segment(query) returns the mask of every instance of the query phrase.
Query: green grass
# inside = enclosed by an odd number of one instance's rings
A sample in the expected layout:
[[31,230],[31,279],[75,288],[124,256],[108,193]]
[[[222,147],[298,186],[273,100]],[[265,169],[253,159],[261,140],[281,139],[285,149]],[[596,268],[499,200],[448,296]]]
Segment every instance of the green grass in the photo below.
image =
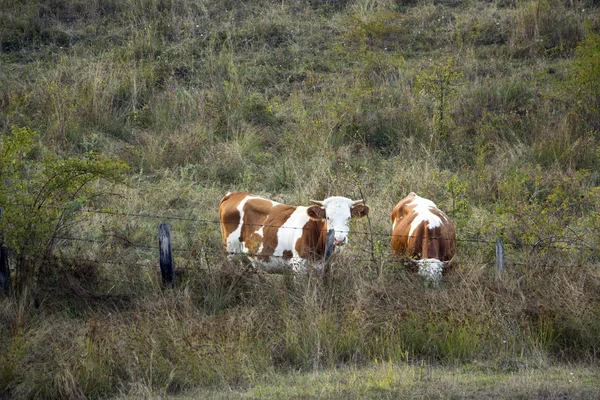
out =
[[592,399],[597,397],[599,393],[596,383],[599,376],[598,370],[592,367],[567,366],[543,368],[533,368],[523,367],[518,371],[496,371],[484,365],[470,365],[463,367],[444,367],[423,365],[395,364],[379,360],[361,368],[339,368],[322,372],[292,373],[281,376],[277,375],[255,383],[250,389],[233,389],[228,391],[202,390],[166,398],[183,399],[206,397],[218,399],[251,398],[279,399],[290,398],[316,398],[331,399],[343,397],[348,398],[380,399],[403,398],[472,398],[491,399],[495,398],[514,399],[556,399],[566,397],[576,399]]

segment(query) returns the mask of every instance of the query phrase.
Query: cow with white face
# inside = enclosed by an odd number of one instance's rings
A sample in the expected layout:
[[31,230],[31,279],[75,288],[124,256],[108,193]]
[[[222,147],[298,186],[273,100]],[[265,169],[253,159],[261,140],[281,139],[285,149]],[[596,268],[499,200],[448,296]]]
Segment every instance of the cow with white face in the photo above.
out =
[[283,272],[290,269],[297,273],[305,273],[308,260],[314,262],[317,269],[321,269],[326,246],[327,234],[330,229],[334,230],[335,246],[345,246],[348,242],[349,223],[352,217],[360,218],[369,214],[369,207],[361,200],[356,201],[343,197],[330,197],[322,201],[312,201],[312,206],[290,206],[244,192],[226,193],[219,203],[219,213],[223,247],[228,254],[246,254],[258,265],[270,272]]
[[419,196],[412,192],[395,206],[392,213],[392,229],[391,246],[393,253],[399,256],[411,258],[418,269],[418,273],[434,284],[439,282],[443,273],[448,271],[456,251],[456,235],[454,225],[445,213],[438,209],[434,202]]

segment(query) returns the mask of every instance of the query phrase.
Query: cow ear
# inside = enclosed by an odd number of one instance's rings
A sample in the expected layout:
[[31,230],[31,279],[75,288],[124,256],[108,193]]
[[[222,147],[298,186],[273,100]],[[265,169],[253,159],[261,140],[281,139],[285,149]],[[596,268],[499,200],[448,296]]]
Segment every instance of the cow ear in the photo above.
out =
[[312,219],[319,220],[324,219],[326,216],[325,208],[317,205],[312,205],[307,208],[307,212],[308,216]]
[[352,217],[354,217],[361,218],[366,216],[369,214],[370,208],[369,206],[363,203],[360,203],[353,205],[351,209],[351,213]]

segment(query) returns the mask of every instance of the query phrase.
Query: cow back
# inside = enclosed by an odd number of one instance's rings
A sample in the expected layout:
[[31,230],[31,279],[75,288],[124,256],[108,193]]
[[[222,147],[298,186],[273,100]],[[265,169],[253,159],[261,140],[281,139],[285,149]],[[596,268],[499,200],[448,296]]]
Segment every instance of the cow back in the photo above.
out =
[[326,224],[322,221],[309,219],[306,213],[306,207],[291,206],[275,202],[262,197],[243,192],[227,193],[219,202],[219,213],[222,235],[223,247],[231,252],[243,252],[239,249],[245,248],[247,252],[252,254],[262,261],[268,261],[271,256],[281,257],[285,260],[297,256],[306,259],[316,259],[323,256],[326,243]]
[[397,204],[392,213],[393,232],[390,244],[393,252],[400,255],[418,259],[437,259],[441,261],[450,261],[454,256],[456,248],[456,237],[454,225],[445,213],[438,209],[433,202],[411,193]]

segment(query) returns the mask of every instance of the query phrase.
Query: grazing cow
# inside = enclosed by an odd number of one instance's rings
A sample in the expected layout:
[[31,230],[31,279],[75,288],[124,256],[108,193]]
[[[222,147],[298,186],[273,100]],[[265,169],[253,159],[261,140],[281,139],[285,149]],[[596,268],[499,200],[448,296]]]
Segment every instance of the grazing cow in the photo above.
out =
[[392,230],[391,247],[393,252],[398,255],[413,258],[420,274],[436,284],[440,280],[443,272],[447,272],[450,266],[450,262],[455,255],[456,247],[456,235],[454,225],[445,213],[438,209],[432,201],[421,197],[412,192],[395,206],[392,213]]
[[265,198],[242,192],[226,193],[219,203],[219,210],[223,247],[228,254],[246,254],[253,257],[253,262],[272,272],[283,272],[290,269],[296,273],[306,272],[306,261],[316,261],[316,268],[321,269],[326,246],[327,233],[330,228],[335,231],[335,246],[342,246],[348,243],[347,235],[351,217],[365,217],[370,209],[362,200],[354,201],[344,197],[331,197],[321,201],[313,201],[310,207],[285,205]]

